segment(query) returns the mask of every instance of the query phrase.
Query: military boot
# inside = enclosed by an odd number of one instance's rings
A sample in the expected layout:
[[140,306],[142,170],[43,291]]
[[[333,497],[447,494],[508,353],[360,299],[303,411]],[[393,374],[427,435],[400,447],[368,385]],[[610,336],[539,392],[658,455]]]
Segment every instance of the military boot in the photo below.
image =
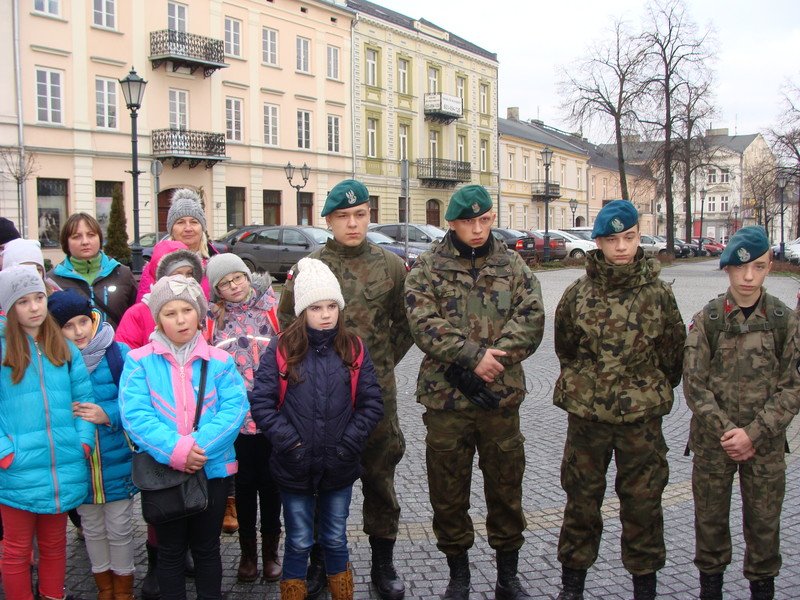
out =
[[655,600],[656,596],[657,578],[655,572],[643,575],[633,575],[634,600]]
[[470,589],[470,571],[467,551],[460,554],[446,557],[450,572],[450,579],[442,600],[468,600]]
[[147,570],[144,578],[142,582],[141,595],[143,600],[160,600],[161,595],[158,580],[156,575],[157,567],[157,547],[148,543],[146,544],[147,556]]
[[315,543],[312,547],[310,555],[310,563],[307,570],[306,584],[307,588],[307,599],[313,600],[319,596],[325,589],[327,582],[326,571],[321,546]]
[[513,551],[498,551],[496,556],[497,566],[497,580],[495,590],[495,600],[517,600],[531,597],[524,589],[521,584],[518,577],[518,550]]
[[562,565],[562,590],[556,600],[584,600],[584,586],[587,570],[580,570],[572,569]]
[[700,600],[723,600],[723,595],[722,594],[724,573],[718,573],[712,574],[700,572]]
[[371,536],[369,540],[372,552],[371,580],[378,592],[379,597],[383,600],[400,600],[404,598],[405,588],[403,581],[399,578],[393,564],[393,550],[396,540]]
[[750,581],[751,600],[773,600],[774,596],[774,578],[771,577],[755,581]]

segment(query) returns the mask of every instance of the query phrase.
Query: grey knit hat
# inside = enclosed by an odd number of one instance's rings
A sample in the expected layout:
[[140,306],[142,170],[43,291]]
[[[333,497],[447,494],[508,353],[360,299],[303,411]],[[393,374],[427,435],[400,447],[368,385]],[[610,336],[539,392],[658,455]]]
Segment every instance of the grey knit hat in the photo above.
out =
[[215,288],[222,278],[232,273],[242,272],[247,276],[248,280],[252,281],[252,274],[250,270],[244,262],[238,255],[230,253],[216,254],[208,261],[206,268],[206,275],[209,281],[212,299],[216,299],[218,295]]
[[203,269],[201,260],[198,254],[187,249],[181,249],[169,253],[163,256],[159,262],[156,271],[156,280],[161,279],[163,277],[172,275],[177,268],[188,266],[192,267],[194,279],[200,282],[203,277]]
[[148,306],[155,322],[158,323],[158,315],[165,304],[175,300],[182,300],[191,304],[198,314],[198,323],[203,324],[208,310],[207,302],[199,283],[193,279],[178,275],[161,277],[152,287],[148,301]]
[[175,222],[184,217],[192,217],[201,223],[204,232],[207,226],[206,217],[202,205],[200,197],[195,191],[186,188],[176,189],[172,197],[171,204],[167,217],[167,232],[171,234]]
[[36,292],[46,293],[44,281],[34,265],[15,265],[0,271],[0,309],[8,313],[16,301],[28,294]]
[[17,238],[6,243],[3,255],[3,264],[5,268],[21,264],[35,264],[40,266],[44,272],[45,264],[40,242],[36,240]]
[[326,300],[336,301],[341,311],[345,308],[345,303],[338,280],[328,266],[320,260],[306,257],[298,262],[293,288],[295,304],[295,315],[299,316],[309,305]]

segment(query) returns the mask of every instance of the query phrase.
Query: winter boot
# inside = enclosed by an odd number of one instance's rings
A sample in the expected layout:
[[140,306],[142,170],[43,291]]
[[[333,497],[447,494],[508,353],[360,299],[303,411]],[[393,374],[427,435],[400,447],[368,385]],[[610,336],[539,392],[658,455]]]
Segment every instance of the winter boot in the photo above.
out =
[[113,574],[114,600],[134,600],[134,595],[133,591],[134,583],[134,574],[124,575]]
[[378,592],[379,597],[383,600],[399,600],[404,598],[405,588],[403,581],[399,578],[393,564],[393,550],[395,543],[393,539],[370,536],[369,540],[372,552],[371,580]]
[[290,579],[280,581],[280,600],[304,600],[308,597],[307,594],[306,581],[299,579]]
[[556,600],[584,600],[584,586],[587,570],[580,570],[572,569],[562,565],[562,590]]
[[450,572],[450,579],[442,600],[468,600],[470,591],[470,570],[468,557],[468,553],[466,552],[460,554],[446,557]]
[[774,596],[774,578],[770,578],[772,577],[750,582],[751,600],[773,600]]
[[337,574],[327,576],[328,584],[331,596],[331,600],[353,600],[354,590],[353,573],[349,562],[345,571]]
[[142,582],[141,595],[143,600],[160,600],[161,595],[158,581],[156,573],[157,571],[157,547],[147,543],[146,545],[148,562],[146,574]]
[[723,596],[722,594],[724,573],[719,573],[711,574],[700,572],[700,600],[723,600]]
[[632,575],[634,594],[634,600],[655,600],[656,596],[657,579],[656,572],[643,575]]
[[517,600],[531,597],[524,589],[521,584],[518,577],[518,550],[513,551],[498,551],[496,556],[497,566],[497,580],[495,590],[495,600]]
[[240,561],[237,573],[237,578],[239,582],[255,582],[258,576],[257,551],[257,537],[247,537],[240,535],[239,542],[241,554]]
[[193,556],[190,550],[187,549],[185,556],[184,573],[185,577],[194,578],[195,574],[195,566]]
[[282,574],[282,568],[278,553],[278,550],[281,532],[277,532],[262,534],[262,547],[263,575],[262,579],[267,582],[274,582],[279,580]]
[[98,592],[96,600],[114,600],[114,596],[113,575],[111,569],[100,573],[93,573]]
[[238,518],[235,502],[235,497],[228,497],[227,500],[225,513],[222,528],[225,533],[232,534],[238,531],[239,527]]
[[312,547],[310,555],[310,563],[307,572],[306,582],[307,588],[307,598],[310,600],[316,599],[323,591],[327,584],[325,565],[321,546],[315,543]]

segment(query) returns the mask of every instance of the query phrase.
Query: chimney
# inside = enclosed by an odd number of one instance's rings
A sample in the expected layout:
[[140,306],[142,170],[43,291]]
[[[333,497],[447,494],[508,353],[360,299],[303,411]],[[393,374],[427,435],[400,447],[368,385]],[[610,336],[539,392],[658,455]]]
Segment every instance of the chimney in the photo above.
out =
[[729,128],[719,128],[717,129],[707,129],[705,133],[706,137],[717,136],[729,136]]
[[513,120],[518,121],[519,119],[519,107],[508,107],[507,110],[507,117],[509,120]]
[[530,122],[531,124],[543,127],[544,126],[544,122],[542,120],[538,119],[531,119]]

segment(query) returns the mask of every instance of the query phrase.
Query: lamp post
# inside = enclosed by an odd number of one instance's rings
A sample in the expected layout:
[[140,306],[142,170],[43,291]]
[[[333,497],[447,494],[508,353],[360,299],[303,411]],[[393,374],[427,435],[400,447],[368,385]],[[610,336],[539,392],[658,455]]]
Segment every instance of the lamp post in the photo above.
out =
[[780,224],[781,228],[780,235],[780,247],[779,258],[782,262],[785,257],[784,225],[784,191],[788,181],[785,172],[779,171],[777,178],[777,185],[780,191]]
[[549,147],[545,147],[541,152],[542,157],[545,170],[545,227],[543,253],[543,261],[548,263],[550,256],[549,216],[549,203],[550,199],[549,178],[549,173],[553,152]]
[[573,198],[568,203],[570,208],[572,212],[572,226],[575,227],[575,213],[578,206],[578,202],[577,199]]
[[698,239],[698,252],[700,256],[702,256],[703,246],[703,222],[704,206],[704,202],[706,195],[706,188],[701,188],[699,192],[701,202],[700,219],[700,229]]
[[734,218],[734,225],[733,229],[734,229],[733,233],[735,233],[738,229],[738,220],[739,206],[740,205],[736,204],[733,206]]
[[139,214],[138,179],[141,172],[138,168],[138,142],[137,127],[138,111],[141,107],[143,96],[147,82],[138,75],[133,67],[124,79],[119,80],[122,90],[126,105],[131,115],[131,140],[132,152],[131,163],[132,187],[133,213],[134,241],[131,247],[132,255],[132,269],[134,274],[141,274],[143,265],[142,248],[140,242]]
[[659,225],[660,215],[662,207],[662,203],[657,203],[656,208],[656,236],[660,235],[659,234]]
[[289,182],[290,186],[296,189],[296,199],[297,221],[297,225],[302,225],[301,210],[301,199],[300,192],[306,185],[309,178],[311,169],[305,162],[301,168],[300,171],[303,181],[302,185],[292,183],[293,178],[296,168],[289,162],[284,168],[285,174]]

